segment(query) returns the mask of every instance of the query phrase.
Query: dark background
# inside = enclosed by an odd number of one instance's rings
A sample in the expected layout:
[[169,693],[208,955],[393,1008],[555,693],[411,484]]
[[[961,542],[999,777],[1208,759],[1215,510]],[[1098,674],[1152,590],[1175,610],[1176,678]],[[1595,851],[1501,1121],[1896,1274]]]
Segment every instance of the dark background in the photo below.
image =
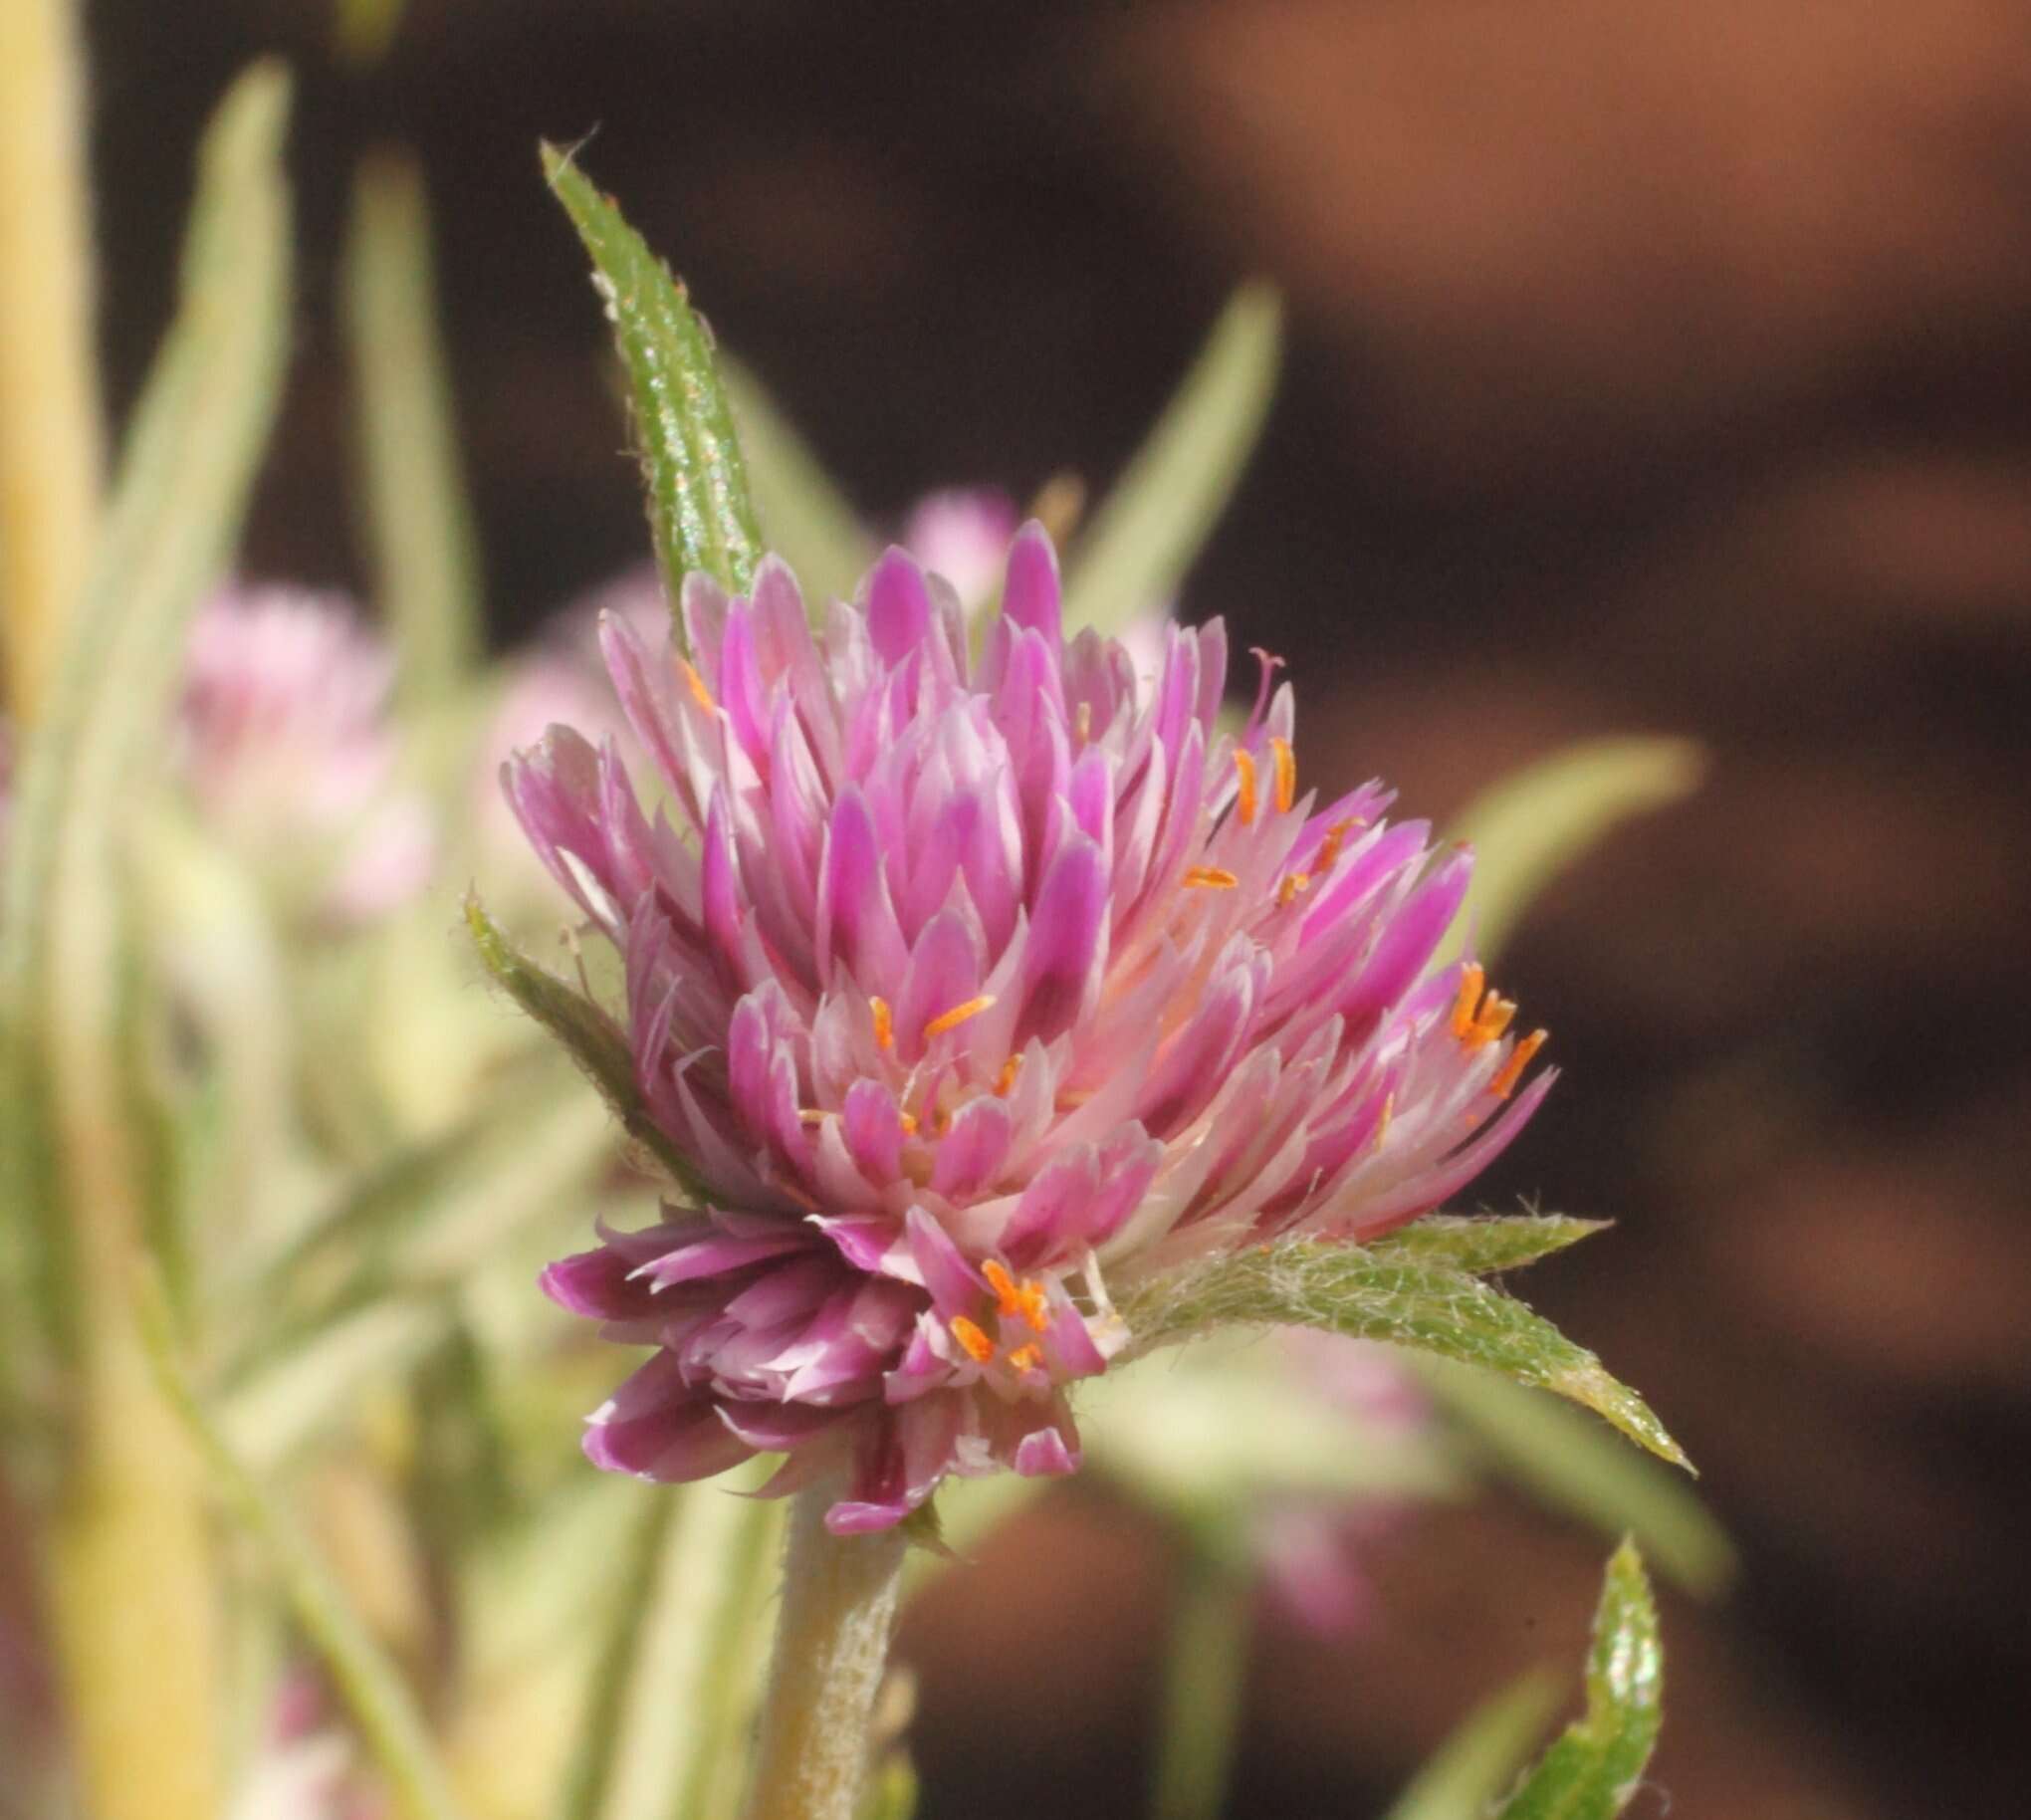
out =
[[[2026,796],[2022,787],[2031,657],[2031,7],[1980,0],[1887,6],[1814,0],[1434,0],[1129,7],[419,0],[379,69],[344,75],[310,0],[103,0],[93,11],[108,352],[123,400],[162,324],[198,122],[236,67],[260,48],[290,52],[305,81],[295,142],[306,259],[292,398],[251,536],[255,572],[356,581],[333,272],[346,183],[361,148],[393,137],[426,160],[495,622],[505,640],[646,548],[581,257],[537,179],[534,140],[597,132],[584,155],[880,522],[929,485],[991,479],[1022,495],[1063,466],[1104,485],[1148,422],[1234,282],[1260,271],[1287,289],[1292,346],[1264,450],[1183,602],[1292,660],[1312,777],[1387,775],[1414,809],[1444,815],[1503,769],[1585,733],[1694,733],[1716,758],[1701,797],[1629,833],[1554,890],[1517,944],[1503,982],[1552,1031],[1566,1082],[1483,1192],[1621,1217],[1620,1232],[1534,1273],[1531,1297],[1647,1392],[1688,1446],[1746,1554],[1744,1584],[1721,1610],[1670,1603],[1671,1717],[1656,1773],[1680,1816],[1881,1817],[2023,1812],[2031,1593],[2020,1469],[2031,1411]],[[927,1820],[1136,1812],[1167,1562],[1162,1538],[1080,1486],[916,1614]],[[1398,1530],[1373,1555],[1383,1613],[1370,1635],[1330,1652],[1265,1623],[1234,1812],[1293,1816],[1375,1813],[1457,1716],[1527,1661],[1576,1659],[1602,1545],[1501,1497]]]

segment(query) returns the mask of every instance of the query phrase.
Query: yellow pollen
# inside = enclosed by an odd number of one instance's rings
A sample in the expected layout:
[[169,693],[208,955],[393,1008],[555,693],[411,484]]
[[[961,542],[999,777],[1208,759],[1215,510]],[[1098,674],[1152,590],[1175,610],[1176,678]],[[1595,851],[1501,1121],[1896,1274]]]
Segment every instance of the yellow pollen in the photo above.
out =
[[907,1111],[903,1111],[899,1115],[900,1128],[905,1136],[914,1136],[918,1129],[918,1121],[915,1115]]
[[691,694],[700,707],[710,714],[716,712],[716,703],[700,672],[688,660],[679,658],[679,662]]
[[1481,998],[1485,977],[1483,968],[1477,964],[1469,964],[1464,968],[1451,1018],[1451,1029],[1456,1038],[1467,1040],[1474,1024],[1475,1009]]
[[983,1272],[997,1296],[999,1312],[1006,1316],[1019,1316],[1032,1330],[1040,1333],[1049,1326],[1047,1297],[1041,1281],[1032,1278],[1017,1282],[999,1260],[990,1259],[983,1264]]
[[1043,1355],[1040,1348],[1033,1343],[1027,1343],[1008,1354],[1008,1362],[1013,1369],[1019,1373],[1041,1368],[1043,1364]]
[[1279,886],[1276,898],[1279,907],[1288,907],[1300,893],[1307,889],[1311,881],[1308,872],[1293,872],[1285,877]]
[[1253,823],[1256,812],[1256,774],[1254,760],[1247,752],[1237,749],[1233,755],[1239,778],[1238,807],[1240,820],[1243,826]]
[[1338,856],[1348,834],[1361,824],[1359,818],[1348,817],[1330,825],[1314,862],[1314,870],[1322,872],[1330,868]]
[[813,1108],[800,1108],[798,1114],[799,1122],[810,1127],[821,1125],[830,1114],[825,1110]]
[[1199,887],[1219,889],[1232,889],[1240,883],[1237,874],[1224,868],[1208,866],[1191,867],[1184,875],[1182,883],[1186,888]]
[[1296,762],[1290,742],[1279,737],[1272,737],[1269,742],[1273,758],[1274,799],[1278,812],[1288,812],[1293,805],[1296,794]]
[[886,1001],[878,996],[870,999],[870,1006],[874,1038],[879,1049],[886,1051],[893,1047],[893,1026],[891,1011]]
[[1489,1090],[1498,1098],[1506,1098],[1513,1090],[1529,1062],[1541,1048],[1548,1038],[1548,1030],[1539,1028],[1517,1042],[1503,1066],[1489,1083]]
[[1012,1091],[1021,1068],[1022,1056],[1018,1053],[1010,1055],[1001,1068],[994,1090],[997,1097],[1006,1097]]
[[957,1027],[993,1007],[996,1002],[995,996],[984,994],[952,1008],[932,1019],[924,1025],[923,1038],[928,1041]]
[[949,1323],[953,1337],[972,1359],[981,1364],[986,1364],[993,1358],[995,1350],[994,1343],[979,1325],[966,1316],[956,1316]]

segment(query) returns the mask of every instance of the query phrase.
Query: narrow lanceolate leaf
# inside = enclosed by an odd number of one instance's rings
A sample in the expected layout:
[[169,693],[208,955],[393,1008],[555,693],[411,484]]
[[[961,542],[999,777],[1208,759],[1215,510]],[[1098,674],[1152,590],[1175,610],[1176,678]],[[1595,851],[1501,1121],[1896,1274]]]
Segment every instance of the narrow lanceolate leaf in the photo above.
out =
[[1626,1810],[1637,1791],[1657,1737],[1662,1717],[1663,1660],[1655,1605],[1637,1548],[1625,1540],[1608,1565],[1586,1673],[1586,1710],[1547,1751],[1498,1811],[1499,1820],[1611,1820]]
[[828,599],[848,599],[877,553],[853,508],[812,451],[755,374],[735,360],[722,358],[722,372],[737,424],[756,509],[771,551],[783,558],[800,578],[813,619],[821,618]]
[[[279,159],[289,89],[281,70],[263,65],[241,80],[221,108],[202,147],[198,190],[183,258],[181,302],[132,421],[89,582],[62,652],[52,698],[28,745],[10,836],[0,937],[0,1007],[6,1019],[6,1073],[0,1098],[10,1228],[33,1236],[44,1283],[35,1310],[64,1332],[74,1316],[78,1269],[101,1271],[128,1255],[143,1231],[142,1157],[117,1109],[123,1004],[118,855],[128,809],[158,766],[188,618],[229,556],[279,388],[288,320],[288,200]],[[92,1261],[72,1267],[71,1247]]]
[[409,702],[432,703],[453,692],[479,658],[482,634],[478,542],[460,463],[451,389],[433,276],[429,212],[420,172],[411,158],[383,151],[364,160],[355,181],[344,267],[346,319],[354,386],[360,471],[379,607],[397,649],[399,688]]
[[479,958],[489,974],[527,1014],[563,1044],[605,1099],[630,1138],[648,1152],[694,1198],[702,1201],[707,1193],[689,1163],[673,1147],[648,1116],[636,1081],[628,1039],[611,1018],[576,989],[519,953],[474,897],[467,900],[466,918]]
[[266,1555],[308,1640],[319,1654],[407,1820],[457,1820],[458,1809],[400,1670],[380,1648],[335,1575],[327,1568],[287,1508],[241,1459],[201,1405],[177,1357],[167,1311],[158,1295],[149,1299],[142,1322],[149,1355],[165,1395],[182,1419],[208,1466],[213,1483],[240,1523]]
[[644,473],[653,542],[670,600],[676,603],[685,572],[705,569],[735,591],[746,592],[764,550],[740,447],[710,334],[689,303],[687,293],[608,199],[576,168],[569,153],[546,144],[542,149],[544,173],[589,253],[626,373]]
[[1484,962],[1498,953],[1544,887],[1627,820],[1667,806],[1697,790],[1706,766],[1699,746],[1680,738],[1632,737],[1584,741],[1504,778],[1468,804],[1452,831],[1475,848],[1474,874],[1459,928]]
[[1454,1268],[1482,1276],[1521,1267],[1561,1251],[1606,1228],[1610,1223],[1557,1215],[1482,1217],[1427,1215],[1368,1248],[1374,1253],[1397,1259]]
[[1575,1344],[1519,1301],[1465,1269],[1427,1258],[1418,1240],[1397,1235],[1366,1246],[1295,1240],[1220,1257],[1153,1280],[1134,1293],[1122,1309],[1140,1349],[1217,1325],[1302,1325],[1440,1354],[1560,1395],[1593,1410],[1626,1436],[1675,1465],[1691,1465],[1640,1396],[1611,1376],[1594,1354]]
[[1167,607],[1230,498],[1258,437],[1273,388],[1280,355],[1281,304],[1273,289],[1252,284],[1236,293],[1188,375],[1122,479],[1101,505],[1068,559],[1064,612],[1067,631],[1089,624],[1114,634],[1137,615]]
[[1559,1705],[1559,1682],[1546,1670],[1529,1671],[1480,1706],[1463,1722],[1421,1771],[1385,1820],[1484,1820],[1492,1803],[1513,1781]]

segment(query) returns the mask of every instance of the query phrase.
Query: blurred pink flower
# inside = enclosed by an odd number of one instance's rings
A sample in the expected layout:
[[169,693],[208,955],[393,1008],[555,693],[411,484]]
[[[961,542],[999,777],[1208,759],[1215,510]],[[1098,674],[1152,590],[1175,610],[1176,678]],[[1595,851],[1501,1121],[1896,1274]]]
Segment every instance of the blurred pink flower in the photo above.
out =
[[1216,731],[1228,664],[1224,627],[1165,628],[1162,669],[1147,685],[1118,641],[1061,635],[1057,567],[1048,539],[1032,525],[1010,548],[1001,607],[975,663],[955,589],[892,549],[814,640],[794,578],[772,558],[744,600],[693,574],[681,598],[691,660],[609,618],[603,642],[622,704],[684,831],[642,811],[619,754],[560,729],[508,767],[507,790],[538,851],[624,959],[635,1073],[650,1116],[703,1180],[710,1202],[551,1267],[552,1296],[655,1353],[591,1420],[586,1450],[599,1465],[665,1480],[703,1478],[761,1451],[790,1455],[770,1488],[842,1483],[827,1520],[839,1532],[891,1525],[922,1504],[946,1473],[1067,1474],[1079,1460],[1065,1387],[1102,1370],[1127,1337],[1108,1290],[1198,1255],[1293,1234],[1362,1240],[1427,1212],[1480,1171],[1540,1103],[1550,1074],[1511,1094],[1542,1037],[1510,1038],[1511,1004],[1484,992],[1477,967],[1422,977],[1467,887],[1467,853],[1433,850],[1426,824],[1386,822],[1387,794],[1372,783],[1323,802],[1298,788],[1291,689],[1263,685],[1238,740]]

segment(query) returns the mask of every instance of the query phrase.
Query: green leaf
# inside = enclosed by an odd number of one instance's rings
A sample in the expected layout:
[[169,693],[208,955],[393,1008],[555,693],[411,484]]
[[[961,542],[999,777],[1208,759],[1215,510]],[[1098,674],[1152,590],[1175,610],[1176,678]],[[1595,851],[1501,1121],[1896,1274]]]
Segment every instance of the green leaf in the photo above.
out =
[[1303,1325],[1440,1354],[1548,1390],[1594,1410],[1620,1432],[1668,1461],[1691,1468],[1683,1453],[1639,1396],[1610,1376],[1595,1355],[1572,1342],[1519,1301],[1462,1269],[1426,1260],[1419,1243],[1396,1235],[1365,1246],[1295,1240],[1225,1254],[1154,1279],[1134,1293],[1122,1308],[1139,1350],[1223,1325]]
[[201,147],[197,194],[184,249],[179,312],[152,367],[124,446],[118,478],[83,598],[67,632],[48,709],[28,741],[10,836],[0,937],[0,1006],[6,1025],[0,1144],[10,1227],[29,1244],[40,1284],[31,1308],[61,1349],[75,1328],[80,1270],[101,1271],[146,1233],[146,1160],[118,1109],[123,997],[120,843],[158,769],[190,615],[227,561],[275,407],[288,332],[289,206],[280,157],[290,90],[280,67],[259,64],[237,83],[219,110]]
[[1487,1456],[1488,1464],[1545,1505],[1572,1514],[1612,1536],[1633,1533],[1654,1567],[1690,1592],[1706,1598],[1719,1594],[1733,1579],[1737,1565],[1734,1547],[1718,1521],[1681,1478],[1622,1445],[1581,1412],[1533,1389],[1427,1354],[1412,1361],[1423,1383],[1476,1453]]
[[1476,849],[1473,877],[1459,924],[1463,936],[1445,952],[1450,962],[1470,932],[1478,956],[1485,961],[1499,953],[1544,886],[1627,820],[1678,801],[1697,789],[1705,773],[1705,758],[1697,744],[1678,738],[1634,737],[1585,741],[1509,775],[1468,803],[1451,832]]
[[770,549],[785,559],[799,578],[810,614],[817,620],[829,598],[849,599],[878,553],[854,509],[753,371],[726,355],[720,364],[747,465],[753,500]]
[[344,262],[345,319],[355,393],[358,458],[372,551],[376,600],[396,647],[398,686],[410,704],[436,703],[455,692],[479,659],[483,640],[478,541],[461,468],[448,363],[440,329],[427,200],[419,167],[406,155],[383,151],[363,159],[355,180]]
[[1151,1805],[1154,1820],[1214,1820],[1225,1811],[1241,1716],[1251,1626],[1250,1583],[1238,1563],[1194,1548],[1188,1552],[1177,1580],[1163,1666],[1161,1711]]
[[647,489],[649,517],[657,559],[674,609],[686,571],[704,569],[734,591],[746,592],[764,550],[740,447],[710,335],[690,305],[686,292],[621,215],[576,167],[570,153],[547,144],[542,147],[544,173],[589,253],[628,381]]
[[1463,1270],[1478,1276],[1518,1268],[1563,1250],[1596,1233],[1606,1230],[1611,1223],[1557,1215],[1474,1217],[1432,1214],[1418,1219],[1368,1248],[1394,1258]]
[[457,1820],[458,1811],[424,1723],[399,1670],[381,1650],[336,1576],[325,1565],[284,1504],[250,1471],[203,1408],[177,1358],[167,1307],[158,1293],[144,1299],[141,1325],[151,1364],[163,1394],[190,1432],[216,1490],[267,1557],[307,1638],[318,1652],[403,1813],[413,1820]]
[[564,1820],[710,1820],[725,1798],[727,1764],[741,1762],[759,1695],[759,1654],[749,1636],[768,1607],[768,1581],[775,1568],[781,1508],[716,1487],[658,1488],[645,1490],[616,1622],[595,1675],[563,1804]]
[[699,1205],[711,1197],[695,1171],[649,1118],[636,1082],[628,1039],[613,1020],[582,994],[517,952],[475,897],[467,898],[466,919],[483,966],[511,998],[566,1049],[600,1093],[631,1139],[644,1148]]
[[1560,1700],[1557,1677],[1542,1669],[1529,1671],[1477,1707],[1447,1740],[1391,1809],[1385,1820],[1483,1820],[1494,1800],[1512,1784],[1527,1755],[1556,1710]]
[[1227,307],[1188,375],[1134,460],[1067,556],[1064,617],[1068,631],[1089,625],[1116,634],[1138,615],[1169,605],[1236,487],[1264,421],[1280,358],[1282,305],[1272,288],[1255,283],[1240,290]]
[[1586,1672],[1586,1710],[1548,1750],[1499,1810],[1500,1820],[1614,1820],[1633,1800],[1654,1746],[1662,1719],[1663,1658],[1653,1596],[1634,1542],[1625,1541],[1608,1564]]

